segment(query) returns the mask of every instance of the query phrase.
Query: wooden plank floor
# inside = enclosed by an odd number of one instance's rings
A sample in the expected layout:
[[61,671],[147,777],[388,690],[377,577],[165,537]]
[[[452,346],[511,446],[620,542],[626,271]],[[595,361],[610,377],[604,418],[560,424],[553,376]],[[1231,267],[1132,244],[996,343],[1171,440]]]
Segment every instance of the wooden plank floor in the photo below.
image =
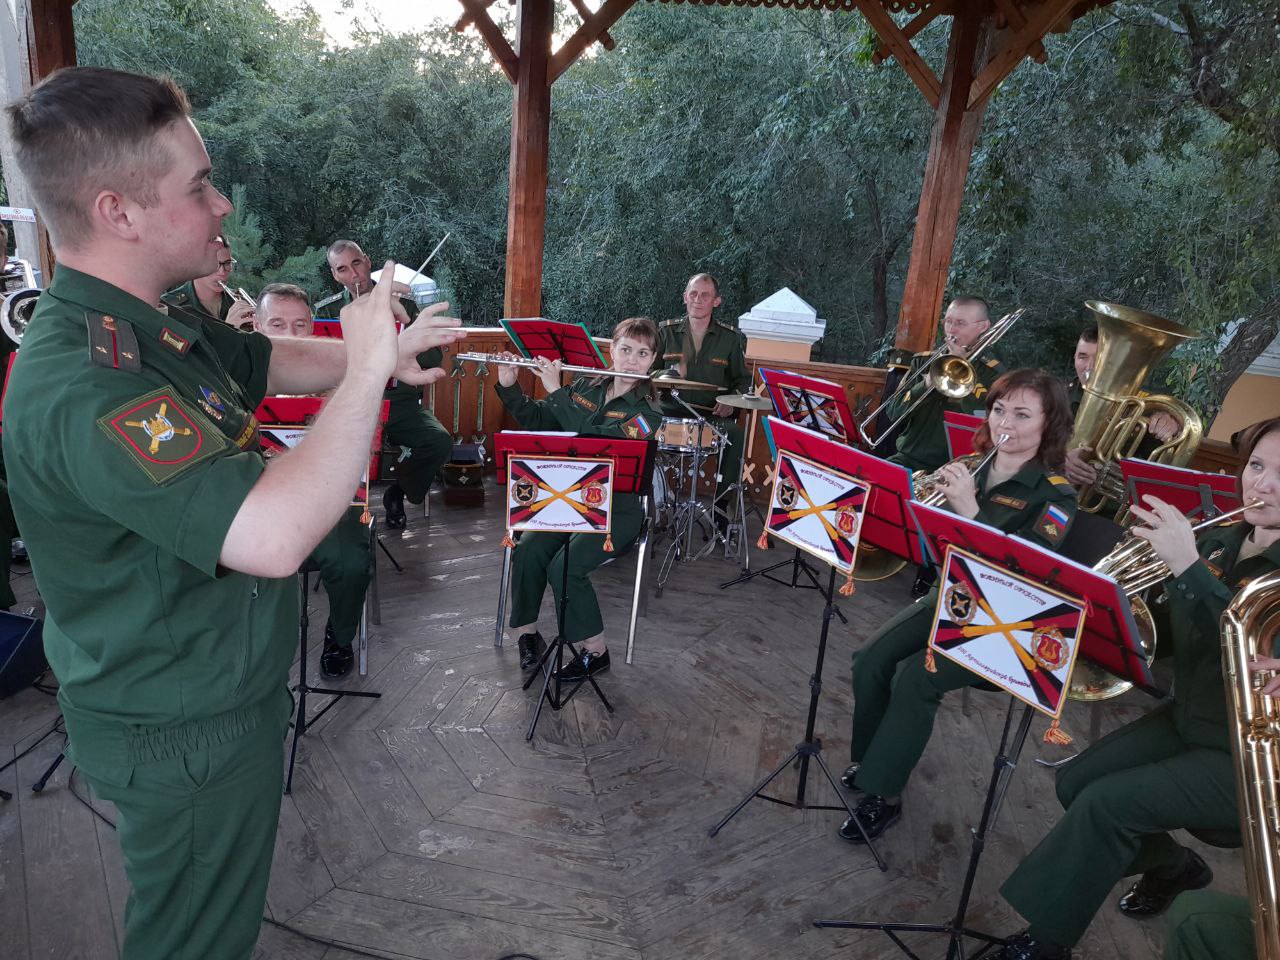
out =
[[[943,705],[933,740],[910,785],[903,820],[880,843],[890,869],[881,874],[865,852],[834,837],[842,814],[753,802],[714,840],[707,831],[802,735],[821,612],[818,594],[761,581],[721,591],[738,566],[713,556],[679,568],[642,623],[633,666],[622,663],[633,558],[596,574],[615,660],[602,684],[617,710],[610,716],[592,696],[581,696],[559,714],[544,713],[532,745],[522,739],[535,698],[521,691],[514,642],[495,650],[492,629],[500,561],[497,497],[485,508],[451,511],[435,500],[430,524],[418,516],[386,540],[405,572],[382,565],[382,623],[371,635],[370,675],[349,685],[383,692],[380,700],[345,699],[303,738],[293,793],[283,804],[268,903],[269,916],[317,938],[382,956],[450,960],[489,960],[514,952],[550,960],[670,960],[900,956],[882,935],[812,928],[814,918],[942,920],[958,891],[1005,709],[999,697],[975,693],[967,716],[957,695]],[[71,793],[64,767],[40,795],[29,788],[58,752],[60,737],[51,737],[0,778],[15,799],[0,805],[0,955],[9,958],[115,958],[127,888],[115,838]],[[1007,933],[1020,923],[996,892],[1002,879],[1060,816],[1049,771],[1031,762],[1064,754],[1040,743],[1038,721],[981,866],[971,911],[972,926]],[[833,625],[817,728],[833,773],[846,765],[850,708],[849,656],[907,597],[908,573],[841,602],[851,622]],[[1077,955],[1087,958],[1158,958],[1163,938],[1162,924],[1129,922],[1108,905],[1100,912]],[[59,716],[52,698],[31,689],[0,703],[0,763],[37,741]],[[292,960],[358,956],[264,924],[257,955]],[[1196,846],[1214,866],[1221,890],[1243,891],[1239,855]],[[1104,731],[1137,717],[1152,701],[1133,693],[1106,708]],[[16,566],[20,606],[36,597],[28,567]],[[835,802],[815,769],[808,782],[809,802]],[[1065,724],[1082,741],[1088,728],[1088,711],[1077,708]],[[322,592],[312,599],[313,637],[321,635],[326,601]],[[788,768],[774,795],[795,797],[798,776]],[[944,955],[936,941],[919,943],[924,957]],[[753,566],[783,558],[753,549]]]

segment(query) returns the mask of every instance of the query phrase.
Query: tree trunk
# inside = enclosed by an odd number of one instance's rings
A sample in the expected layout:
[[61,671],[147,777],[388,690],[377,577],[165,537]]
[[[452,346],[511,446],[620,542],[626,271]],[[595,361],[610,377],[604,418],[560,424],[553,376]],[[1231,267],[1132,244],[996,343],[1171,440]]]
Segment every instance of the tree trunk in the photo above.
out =
[[1226,346],[1220,353],[1221,365],[1212,378],[1213,409],[1206,411],[1207,420],[1211,420],[1221,408],[1228,393],[1236,381],[1275,339],[1280,330],[1280,303],[1272,302],[1257,314],[1242,321]]

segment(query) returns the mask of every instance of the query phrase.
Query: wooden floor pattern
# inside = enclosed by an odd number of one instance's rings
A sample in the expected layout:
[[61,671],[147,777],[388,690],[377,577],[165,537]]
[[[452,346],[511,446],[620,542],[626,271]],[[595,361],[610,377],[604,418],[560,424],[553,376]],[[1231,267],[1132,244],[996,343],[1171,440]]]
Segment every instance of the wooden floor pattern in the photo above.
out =
[[[589,694],[542,718],[532,744],[523,739],[535,696],[521,691],[514,642],[495,650],[492,629],[500,561],[497,497],[485,508],[451,511],[436,501],[429,524],[419,515],[386,542],[404,566],[402,575],[382,564],[382,624],[371,633],[370,676],[349,683],[383,693],[379,700],[345,699],[302,740],[293,794],[283,802],[268,904],[269,917],[322,940],[387,957],[490,960],[514,953],[549,960],[701,960],[705,958],[890,958],[900,954],[881,934],[814,929],[814,918],[941,920],[952,911],[1005,711],[999,697],[977,693],[967,714],[954,696],[940,710],[935,736],[909,787],[903,820],[879,843],[890,869],[880,873],[868,855],[834,836],[842,814],[754,801],[713,840],[707,829],[788,753],[802,734],[821,614],[819,595],[759,580],[721,591],[738,566],[714,556],[680,567],[642,621],[634,665],[621,663],[634,559],[628,557],[596,574],[615,664],[602,683],[616,710],[611,716]],[[7,958],[116,958],[127,886],[113,833],[74,798],[63,767],[40,795],[29,788],[57,754],[61,737],[52,737],[0,777],[15,799],[0,805],[0,954]],[[1063,752],[1040,744],[1038,720],[983,860],[970,913],[971,925],[1000,933],[1020,924],[995,891],[1008,872],[1059,816],[1050,772],[1031,761]],[[850,625],[833,624],[817,727],[835,774],[846,764],[851,700],[848,657],[907,597],[907,573],[841,601]],[[1100,911],[1077,957],[1158,958],[1163,938],[1162,924],[1129,922],[1109,906]],[[0,703],[0,763],[37,741],[58,717],[53,699],[31,689]],[[290,960],[365,956],[264,924],[257,956]],[[1198,847],[1215,867],[1219,889],[1242,891],[1239,855]],[[1132,693],[1106,709],[1104,730],[1137,717],[1152,701]],[[836,801],[815,767],[807,785],[811,804]],[[36,596],[27,567],[17,566],[14,580],[21,602]],[[798,777],[789,768],[776,784],[776,796],[795,797]],[[1087,729],[1087,711],[1077,708],[1065,724],[1082,741]],[[943,956],[940,942],[915,939],[923,957]],[[312,623],[323,625],[325,598],[313,598]],[[783,558],[753,549],[754,566]]]

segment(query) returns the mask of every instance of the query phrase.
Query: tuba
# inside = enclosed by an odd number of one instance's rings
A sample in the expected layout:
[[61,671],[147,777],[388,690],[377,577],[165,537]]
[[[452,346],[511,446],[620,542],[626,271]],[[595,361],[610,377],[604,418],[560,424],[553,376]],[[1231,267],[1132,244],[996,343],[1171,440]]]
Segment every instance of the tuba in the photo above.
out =
[[1223,671],[1233,732],[1232,746],[1242,827],[1245,868],[1257,955],[1262,960],[1280,960],[1280,785],[1280,699],[1264,696],[1248,665],[1254,656],[1269,656],[1280,631],[1280,570],[1254,579],[1237,594],[1221,619]]
[[1179,344],[1199,337],[1190,329],[1150,313],[1117,304],[1088,300],[1085,305],[1094,313],[1099,327],[1098,350],[1093,366],[1093,373],[1083,385],[1084,396],[1078,411],[1070,447],[1090,447],[1100,475],[1094,485],[1080,492],[1080,508],[1096,514],[1111,499],[1125,500],[1116,464],[1120,460],[1134,455],[1146,435],[1151,416],[1159,412],[1170,413],[1184,425],[1177,435],[1147,455],[1151,461],[1180,466],[1190,461],[1201,440],[1203,428],[1200,416],[1184,401],[1168,395],[1138,396],[1139,388],[1151,371]]
[[[15,259],[6,264],[3,276],[4,287],[14,287],[6,291],[0,304],[0,329],[15,345],[20,345],[41,292],[36,283],[33,269],[28,261]],[[4,258],[0,252],[0,262]]]

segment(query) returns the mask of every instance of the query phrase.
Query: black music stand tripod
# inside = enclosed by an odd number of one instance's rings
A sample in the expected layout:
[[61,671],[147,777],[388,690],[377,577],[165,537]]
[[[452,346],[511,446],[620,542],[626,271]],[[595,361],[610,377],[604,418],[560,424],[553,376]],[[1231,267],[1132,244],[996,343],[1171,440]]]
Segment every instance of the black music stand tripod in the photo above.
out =
[[[985,846],[989,828],[995,820],[1024,745],[1033,714],[1031,707],[1010,696],[1000,744],[995,758],[979,824],[973,832],[970,856],[955,912],[946,923],[931,923],[824,920],[813,920],[814,927],[845,928],[875,930],[885,933],[906,956],[918,960],[916,955],[898,935],[916,933],[941,934],[948,938],[947,960],[965,957],[964,940],[968,938],[982,941],[982,945],[974,956],[976,960],[1007,941],[1001,938],[967,927],[965,921],[979,862]],[[1010,737],[1015,712],[1021,703],[1022,709],[1016,732]]]
[[[821,680],[827,643],[832,616],[839,613],[834,601],[836,570],[831,566],[828,583],[824,593],[825,603],[815,665],[809,681],[810,698],[804,738],[774,770],[747,793],[738,804],[709,831],[709,836],[714,837],[753,799],[758,798],[797,809],[844,810],[858,828],[881,871],[887,870],[887,865],[869,838],[822,756],[822,741],[815,737],[816,714],[822,686]],[[810,759],[816,761],[834,792],[841,802],[841,806],[807,804],[805,798]],[[799,763],[799,775],[795,801],[781,799],[760,793],[792,763]]]

